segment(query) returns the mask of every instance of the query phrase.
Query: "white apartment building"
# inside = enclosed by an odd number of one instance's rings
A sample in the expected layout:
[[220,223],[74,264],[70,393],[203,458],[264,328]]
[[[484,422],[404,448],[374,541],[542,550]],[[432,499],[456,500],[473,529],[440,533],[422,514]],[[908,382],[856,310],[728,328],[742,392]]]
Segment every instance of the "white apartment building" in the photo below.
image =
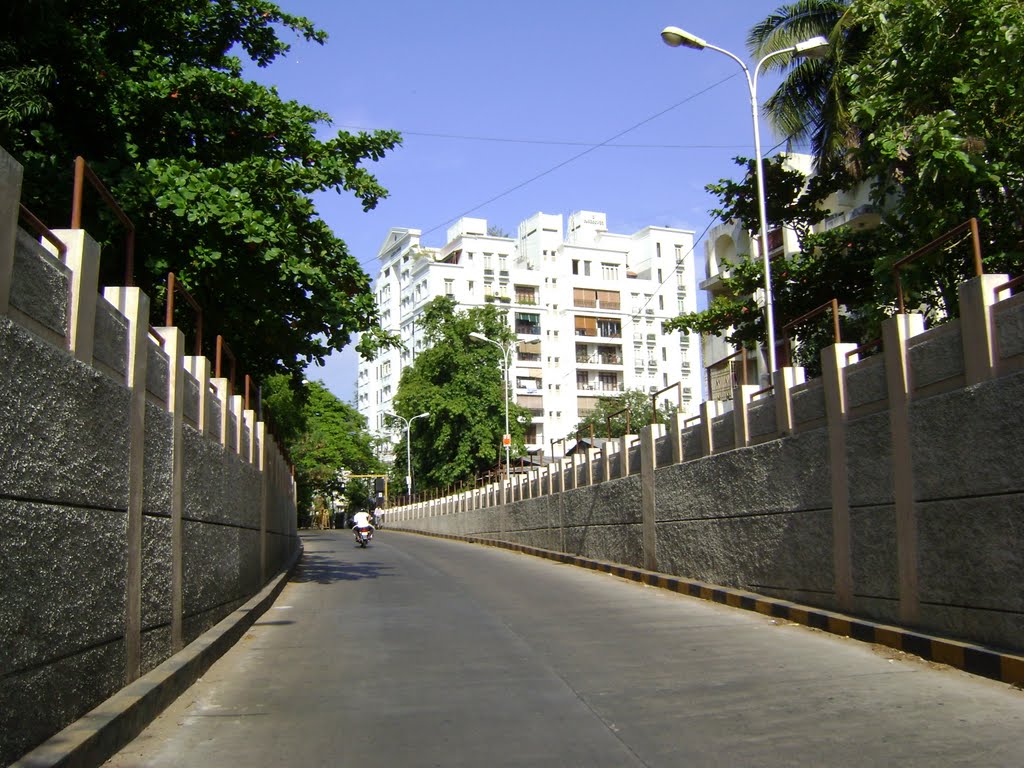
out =
[[519,225],[515,238],[489,235],[486,219],[462,218],[447,230],[446,244],[439,249],[421,247],[419,229],[391,228],[379,251],[379,271],[374,284],[383,328],[399,333],[406,349],[388,351],[373,361],[360,361],[357,380],[357,406],[374,432],[384,435],[401,372],[425,346],[416,324],[425,304],[438,295],[452,296],[461,310],[493,302],[506,309],[509,326],[519,338],[509,374],[515,401],[533,414],[527,433],[528,451],[549,456],[551,442],[568,436],[601,398],[638,388],[651,393],[672,386],[658,402],[682,403],[685,413],[695,410],[701,398],[701,367],[698,335],[663,334],[662,321],[697,309],[692,231],[650,226],[630,235],[608,232],[605,213],[582,211],[569,215],[567,232],[563,227],[563,216],[537,213]]
[[[742,354],[726,342],[724,336],[706,336],[701,339],[702,357],[706,367],[704,383],[710,400],[732,400],[734,384],[743,383],[743,369],[746,368],[746,383],[767,385],[769,379],[767,357],[765,349]],[[743,258],[759,258],[759,232],[747,232],[739,221],[733,220],[718,225],[710,230],[704,241],[706,277],[699,283],[699,288],[707,292],[708,303],[724,292],[723,278],[729,276],[729,268]],[[812,229],[816,232],[827,231],[843,225],[868,228],[877,226],[881,219],[878,209],[870,203],[870,184],[865,183],[851,190],[844,190],[830,196],[823,205],[831,211],[830,216]],[[796,233],[789,228],[775,227],[768,231],[769,258],[782,253],[788,256],[800,251]],[[813,155],[786,153],[784,157],[785,166],[799,171],[809,178],[813,173]],[[787,320],[775,315],[777,356],[781,356],[782,329]],[[757,301],[763,306],[763,289],[757,293]]]

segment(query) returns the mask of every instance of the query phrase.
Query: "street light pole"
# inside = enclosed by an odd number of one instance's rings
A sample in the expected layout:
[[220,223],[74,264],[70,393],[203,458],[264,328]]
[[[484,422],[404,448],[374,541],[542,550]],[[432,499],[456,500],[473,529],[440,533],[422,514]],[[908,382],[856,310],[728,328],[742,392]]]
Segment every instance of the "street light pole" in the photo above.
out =
[[411,456],[411,424],[415,419],[422,418],[429,416],[429,412],[422,413],[407,419],[393,412],[385,412],[385,414],[401,420],[405,425],[407,441],[407,472],[406,477],[407,493],[411,498],[412,494]]
[[763,164],[761,150],[757,93],[757,81],[762,65],[771,58],[790,53],[803,57],[813,57],[822,55],[829,45],[826,38],[819,36],[770,53],[761,58],[754,67],[753,76],[747,66],[739,57],[727,50],[713,45],[677,27],[668,26],[661,33],[662,40],[671,47],[685,47],[697,50],[710,49],[726,55],[738,64],[745,74],[750,98],[754,140],[756,181],[760,224],[760,245],[765,285],[765,319],[767,332],[769,379],[776,368],[776,352],[771,271],[768,246],[768,226],[767,222]]
[[505,395],[504,399],[505,411],[505,429],[503,439],[506,456],[506,482],[510,476],[510,447],[509,414],[510,368],[513,343],[505,346],[493,340],[478,332],[472,332],[468,335],[476,340],[488,342],[501,350],[503,357],[503,375],[505,386]]

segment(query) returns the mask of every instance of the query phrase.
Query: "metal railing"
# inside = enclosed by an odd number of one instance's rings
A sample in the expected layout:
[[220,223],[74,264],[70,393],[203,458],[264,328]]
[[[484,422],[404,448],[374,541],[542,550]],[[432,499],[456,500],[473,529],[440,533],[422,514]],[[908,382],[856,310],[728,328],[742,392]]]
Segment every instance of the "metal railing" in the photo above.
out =
[[74,181],[72,203],[71,229],[82,229],[82,217],[84,182],[88,181],[122,224],[126,231],[124,286],[134,286],[135,226],[100,179],[91,169],[82,156],[76,156],[75,161]]
[[657,406],[657,397],[662,394],[674,388],[678,389],[678,410],[682,412],[683,403],[682,382],[680,381],[659,390],[651,394],[651,401],[652,411],[650,424],[655,424],[659,422]]
[[806,313],[784,325],[782,330],[784,347],[784,356],[787,366],[792,364],[792,345],[790,331],[808,321],[831,310],[832,316],[834,342],[837,344],[841,343],[841,336],[839,318],[839,306],[837,298],[833,298],[828,302]]
[[740,384],[747,384],[749,379],[747,360],[748,361],[749,350],[741,347],[738,351],[705,367],[708,395],[713,399],[712,395],[714,391],[712,384],[712,371],[718,368],[724,364],[729,364],[729,371],[731,376],[733,370],[732,365],[732,361],[738,357],[740,360]]
[[625,434],[630,434],[631,418],[631,410],[628,406],[622,409],[606,416],[606,435],[608,439],[612,439],[611,420],[615,417],[625,413]]
[[978,222],[977,218],[972,218],[962,224],[945,233],[923,247],[894,263],[892,267],[893,276],[896,283],[899,314],[906,314],[905,299],[902,282],[901,273],[906,266],[922,257],[935,251],[940,247],[969,231],[973,247],[973,260],[975,276],[981,276],[983,272]]
[[169,272],[167,279],[166,296],[165,325],[169,327],[174,325],[175,294],[179,293],[194,311],[196,319],[194,350],[194,354],[199,357],[202,353],[203,329],[203,311],[201,306],[181,284],[177,279],[174,272]]
[[66,244],[62,241],[39,219],[23,204],[19,203],[19,219],[33,230],[38,235],[42,237],[54,245],[62,259],[66,256],[67,250]]
[[1005,283],[996,287],[994,290],[995,297],[998,299],[999,294],[1005,291],[1009,291],[1013,296],[1013,291],[1018,287],[1024,284],[1024,275],[1022,275],[1012,279]]

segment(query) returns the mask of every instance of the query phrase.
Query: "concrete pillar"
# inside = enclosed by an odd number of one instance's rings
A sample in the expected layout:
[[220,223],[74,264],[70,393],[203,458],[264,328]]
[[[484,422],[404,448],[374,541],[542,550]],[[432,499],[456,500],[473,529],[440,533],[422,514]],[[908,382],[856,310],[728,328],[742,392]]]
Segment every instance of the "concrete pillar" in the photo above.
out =
[[682,434],[685,418],[683,414],[679,412],[675,412],[670,416],[668,426],[668,433],[670,440],[672,463],[677,464],[683,463],[685,457],[683,451]]
[[1004,274],[986,274],[961,283],[958,287],[962,344],[964,360],[965,382],[968,386],[985,381],[996,376],[999,359],[997,340],[995,336],[991,308],[996,301],[995,288],[1009,281],[1009,276]]
[[199,432],[206,434],[210,428],[209,413],[210,377],[211,365],[209,360],[204,356],[184,356],[184,368],[196,379],[198,386],[198,421],[197,428]]
[[588,447],[584,453],[584,460],[586,463],[584,474],[585,482],[587,486],[592,486],[594,483],[594,476],[593,467],[595,460],[595,455],[596,451],[591,447]]
[[184,402],[184,337],[181,331],[175,327],[161,327],[154,330],[163,341],[163,348],[168,358],[168,378],[167,411],[172,415],[172,438],[171,442],[172,462],[170,498],[171,508],[171,637],[172,651],[176,652],[184,646],[183,623],[183,524],[184,488],[184,448],[183,444]]
[[0,148],[0,315],[6,316],[8,310],[18,227],[23,168],[7,152]]
[[883,322],[882,333],[889,404],[893,490],[896,525],[900,617],[904,623],[912,625],[918,621],[920,609],[917,526],[914,498],[911,441],[910,406],[912,387],[908,348],[908,340],[924,330],[924,317],[918,314],[894,315]]
[[235,418],[234,438],[235,452],[243,456],[243,442],[242,435],[244,427],[244,420],[243,416],[244,404],[244,400],[242,396],[238,395],[233,395],[230,399],[230,403],[231,411]]
[[126,648],[126,683],[139,678],[141,669],[141,640],[142,540],[145,437],[146,377],[149,339],[149,299],[139,288],[125,287],[105,288],[104,297],[128,320],[128,357],[125,383],[130,391],[128,485],[129,491],[127,517],[127,566],[125,638]]
[[[256,464],[256,442],[255,433],[256,415],[253,409],[243,409],[241,415],[242,428],[240,432],[242,439],[240,443],[240,452],[242,447],[247,446],[243,457],[249,464]],[[243,438],[247,437],[247,441]]]
[[619,450],[621,455],[620,468],[620,477],[629,477],[631,468],[630,465],[630,446],[632,441],[637,436],[633,435],[624,435],[619,438]]
[[655,441],[658,435],[657,425],[648,425],[640,430],[641,448],[641,499],[643,567],[649,570],[657,570],[657,556],[655,475],[656,459]]
[[[68,247],[63,261],[71,272],[71,280],[69,302],[69,348],[76,359],[91,365],[93,358],[96,310],[99,287],[100,246],[83,230],[57,230],[53,233]],[[56,254],[58,250],[48,241],[43,239],[42,244],[50,252]]]
[[781,437],[795,433],[795,426],[792,408],[792,388],[806,382],[805,370],[803,367],[784,367],[775,371],[772,378],[775,407],[777,436]]
[[[572,455],[562,459],[562,467],[565,489],[569,490],[577,488],[576,455],[575,453]],[[566,469],[568,470],[566,475]]]
[[260,572],[261,584],[265,584],[271,575],[268,571],[269,541],[269,521],[271,496],[274,491],[271,481],[272,475],[270,469],[271,461],[268,455],[270,448],[267,442],[266,424],[262,421],[257,424],[259,451],[258,465],[261,472],[262,490],[260,508]]
[[702,456],[710,456],[714,453],[713,424],[713,419],[721,413],[722,405],[718,400],[708,400],[701,403],[700,408],[700,414],[701,418],[698,424],[701,441]]
[[214,393],[220,404],[220,419],[219,432],[221,445],[226,448],[229,446],[230,442],[228,431],[230,402],[229,387],[229,381],[225,378],[210,378],[210,384]]
[[825,404],[828,429],[832,510],[834,587],[838,606],[841,610],[850,611],[853,607],[853,580],[846,428],[847,422],[847,397],[844,370],[847,364],[847,354],[857,347],[853,344],[834,344],[821,351]]
[[753,394],[761,389],[754,385],[738,385],[734,388],[733,405],[734,412],[733,419],[736,448],[750,446],[749,421],[749,409]]

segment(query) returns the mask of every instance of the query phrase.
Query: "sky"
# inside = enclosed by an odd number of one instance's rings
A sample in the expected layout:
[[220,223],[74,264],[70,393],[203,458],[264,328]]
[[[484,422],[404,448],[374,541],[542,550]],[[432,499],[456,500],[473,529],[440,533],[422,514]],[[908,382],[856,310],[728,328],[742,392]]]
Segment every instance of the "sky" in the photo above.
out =
[[[368,168],[390,193],[369,213],[349,194],[324,193],[314,198],[321,217],[347,245],[373,279],[377,272],[376,254],[391,227],[420,228],[425,246],[441,247],[449,224],[466,215],[482,218],[510,233],[532,213],[606,212],[610,232],[631,233],[651,224],[694,230],[699,280],[703,275],[703,233],[713,221],[709,211],[717,203],[704,186],[739,173],[732,157],[754,155],[749,88],[739,64],[719,52],[667,47],[659,37],[664,26],[678,26],[750,63],[745,43],[749,29],[783,3],[779,0],[634,0],[526,0],[495,4],[471,0],[278,0],[283,11],[307,17],[330,35],[324,47],[296,39],[288,56],[251,75],[278,88],[281,95],[327,112],[334,123],[322,132],[394,129],[403,133],[403,144]],[[354,403],[357,356],[350,347],[306,371],[345,402]],[[758,82],[758,102],[769,96],[778,78],[769,73]],[[766,155],[780,141],[762,121],[762,147]]]

